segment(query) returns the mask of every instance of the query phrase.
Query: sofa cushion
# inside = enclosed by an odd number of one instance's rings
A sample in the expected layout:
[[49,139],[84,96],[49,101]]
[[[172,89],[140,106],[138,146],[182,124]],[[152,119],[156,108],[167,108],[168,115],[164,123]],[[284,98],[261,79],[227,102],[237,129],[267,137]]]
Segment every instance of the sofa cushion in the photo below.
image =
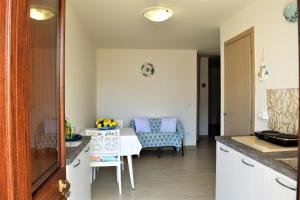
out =
[[160,132],[169,132],[173,133],[176,132],[177,120],[177,118],[163,118],[161,119]]
[[151,132],[150,123],[148,118],[135,118],[134,120],[135,124],[135,128],[136,132],[142,133],[147,132]]
[[157,133],[161,131],[160,130],[161,118],[150,118],[149,120],[150,124],[151,132]]

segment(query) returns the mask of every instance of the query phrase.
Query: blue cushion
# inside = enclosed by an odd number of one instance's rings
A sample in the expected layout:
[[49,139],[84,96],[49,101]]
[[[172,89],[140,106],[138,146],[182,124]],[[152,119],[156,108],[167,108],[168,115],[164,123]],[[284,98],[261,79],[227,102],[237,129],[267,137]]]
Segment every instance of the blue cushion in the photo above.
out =
[[105,156],[101,158],[101,161],[105,162],[112,161],[117,161],[118,159],[118,157],[116,156]]

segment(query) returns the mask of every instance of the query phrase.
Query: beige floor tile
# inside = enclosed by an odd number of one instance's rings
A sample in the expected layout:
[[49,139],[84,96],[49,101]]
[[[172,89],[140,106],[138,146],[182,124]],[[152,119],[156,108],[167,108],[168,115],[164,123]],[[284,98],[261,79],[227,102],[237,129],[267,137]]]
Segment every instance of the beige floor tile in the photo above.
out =
[[135,182],[135,190],[131,190],[127,166],[125,166],[125,170],[122,175],[122,179],[123,195],[118,195],[118,188],[116,180],[116,173],[114,168],[101,168],[98,173],[96,180],[92,185],[92,199],[95,200],[211,200],[215,198],[215,143],[216,142],[202,139],[197,150],[185,150],[185,157],[184,157],[171,151],[164,151],[161,158],[159,160],[154,152],[146,152],[142,154],[140,158],[133,159]]

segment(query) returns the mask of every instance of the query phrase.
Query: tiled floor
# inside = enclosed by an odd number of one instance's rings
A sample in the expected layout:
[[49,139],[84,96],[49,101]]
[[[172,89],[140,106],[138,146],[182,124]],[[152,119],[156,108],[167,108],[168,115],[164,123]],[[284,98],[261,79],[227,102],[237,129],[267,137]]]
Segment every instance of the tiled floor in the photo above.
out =
[[162,157],[159,160],[154,152],[147,152],[141,155],[141,157],[133,160],[135,181],[136,190],[132,190],[131,191],[127,165],[122,176],[122,181],[123,193],[120,197],[118,190],[116,179],[116,172],[114,168],[101,168],[98,173],[96,180],[92,186],[92,199],[95,200],[169,200],[206,200],[215,198],[215,142],[206,139],[202,139],[197,150],[186,150],[183,158],[170,150],[162,153]]

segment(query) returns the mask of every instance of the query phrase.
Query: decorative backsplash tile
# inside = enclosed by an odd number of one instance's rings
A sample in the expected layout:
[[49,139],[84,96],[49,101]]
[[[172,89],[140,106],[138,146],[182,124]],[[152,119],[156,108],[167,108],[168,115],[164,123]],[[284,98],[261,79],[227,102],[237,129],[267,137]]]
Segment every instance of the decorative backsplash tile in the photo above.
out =
[[285,133],[294,134],[298,134],[299,124],[298,126],[299,120],[299,89],[271,89],[267,91],[267,102],[269,117],[268,125],[270,129],[278,131]]

